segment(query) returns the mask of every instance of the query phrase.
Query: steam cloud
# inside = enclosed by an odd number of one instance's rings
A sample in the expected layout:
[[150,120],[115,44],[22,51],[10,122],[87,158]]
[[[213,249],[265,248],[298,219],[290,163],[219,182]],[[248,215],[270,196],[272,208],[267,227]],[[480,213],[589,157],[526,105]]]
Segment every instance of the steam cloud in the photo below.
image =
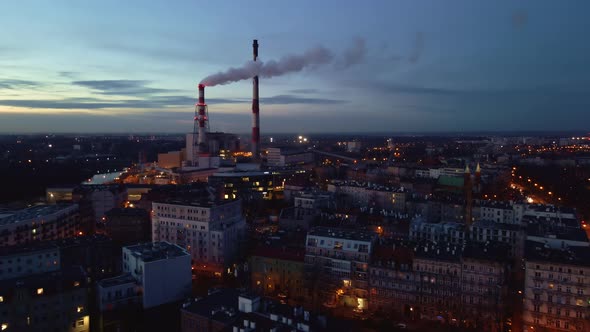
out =
[[[267,61],[249,61],[242,66],[237,68],[233,67],[225,71],[211,75],[203,79],[200,83],[210,86],[221,85],[248,79],[252,78],[257,75],[264,78],[269,78],[303,70],[307,68],[312,68],[333,63],[337,58],[332,51],[324,47],[317,47],[308,50],[302,54],[288,55],[281,58],[277,61],[273,60]],[[358,38],[351,47],[344,52],[340,67],[344,68],[359,63],[364,59],[366,52],[365,40]]]

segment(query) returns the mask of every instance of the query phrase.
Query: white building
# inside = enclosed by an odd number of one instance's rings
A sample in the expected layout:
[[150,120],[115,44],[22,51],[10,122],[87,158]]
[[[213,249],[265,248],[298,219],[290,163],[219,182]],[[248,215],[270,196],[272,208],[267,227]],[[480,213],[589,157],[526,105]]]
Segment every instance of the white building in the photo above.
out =
[[329,207],[332,199],[332,195],[325,193],[302,192],[294,195],[294,206],[299,208],[312,209],[325,208]]
[[0,280],[4,280],[9,279],[28,276],[42,273],[58,271],[60,268],[60,250],[55,244],[41,243],[32,245],[3,248],[0,255]]
[[482,201],[480,205],[480,213],[479,220],[488,221],[492,221],[497,223],[516,224],[520,224],[520,219],[514,205],[509,202],[499,201]]
[[196,269],[202,269],[213,272],[220,272],[233,263],[239,249],[240,242],[243,237],[246,225],[245,220],[242,215],[240,200],[213,202],[196,202],[188,200],[171,200],[164,202],[156,202],[152,204],[153,209],[152,224],[152,241],[167,241],[178,245],[189,252]]
[[295,149],[283,147],[274,147],[272,148],[268,148],[267,161],[268,165],[273,166],[287,166],[304,164],[308,163],[313,162],[313,153],[299,149]]
[[178,246],[165,242],[154,242],[152,243],[140,244],[132,246],[123,247],[123,272],[128,273],[135,279],[142,290],[142,301],[144,309],[176,301],[181,300],[190,295],[192,282],[192,277],[190,255],[185,250]]

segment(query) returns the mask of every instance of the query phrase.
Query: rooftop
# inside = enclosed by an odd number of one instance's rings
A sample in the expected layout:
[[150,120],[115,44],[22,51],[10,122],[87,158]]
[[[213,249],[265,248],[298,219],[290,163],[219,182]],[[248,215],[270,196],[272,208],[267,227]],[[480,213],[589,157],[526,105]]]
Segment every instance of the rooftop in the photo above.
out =
[[344,186],[364,188],[372,190],[382,191],[397,192],[404,192],[408,191],[405,188],[401,187],[385,186],[373,183],[367,182],[351,181],[347,181],[335,180],[330,183],[336,186]]
[[553,239],[565,240],[583,242],[589,243],[588,238],[585,231],[580,228],[564,227],[535,223],[528,223],[526,230],[527,236],[541,237]]
[[552,204],[531,204],[527,206],[527,210],[531,210],[537,212],[557,212],[564,213],[575,214],[575,209],[569,207],[550,205]]
[[119,285],[127,284],[136,282],[135,278],[132,277],[131,274],[127,273],[127,274],[120,275],[112,278],[109,278],[98,281],[98,286],[102,288],[107,288]]
[[303,248],[283,248],[271,246],[263,246],[255,249],[252,255],[253,257],[256,256],[277,259],[304,262],[305,252]]
[[494,229],[505,230],[518,231],[522,230],[522,226],[521,226],[517,224],[499,223],[493,221],[485,220],[480,220],[473,223],[472,226],[473,227],[489,228]]
[[17,288],[23,288],[27,289],[31,292],[31,296],[37,295],[38,289],[42,288],[42,295],[51,295],[61,293],[74,288],[86,286],[86,274],[80,266],[71,266],[57,271],[14,278],[0,281],[0,293],[5,299],[11,297]]
[[4,212],[0,217],[0,225],[6,225],[16,223],[23,221],[31,220],[31,219],[48,217],[52,215],[67,212],[77,208],[77,204],[73,204],[59,203],[61,204],[49,205],[39,205],[15,211],[9,212]]
[[271,172],[267,171],[233,171],[229,172],[218,172],[213,174],[212,176],[215,177],[248,177],[267,176],[271,176]]
[[525,248],[525,260],[530,261],[560,263],[566,265],[573,265],[590,266],[590,247],[568,247],[561,249],[554,249],[546,247],[543,243],[532,241],[526,241]]
[[182,310],[218,321],[229,323],[235,319],[238,311],[238,298],[241,292],[237,289],[223,289],[214,291],[204,298],[200,299],[196,299],[188,305],[184,306]]
[[370,242],[377,238],[377,234],[376,233],[364,230],[353,229],[337,228],[318,226],[309,230],[308,235],[312,235],[319,236],[335,238],[344,239]]
[[4,257],[8,256],[17,255],[42,251],[56,250],[60,249],[54,243],[50,242],[34,242],[29,244],[15,246],[3,247],[1,252],[0,257]]
[[187,251],[176,245],[161,241],[162,242],[153,242],[129,246],[122,248],[131,252],[129,253],[135,257],[139,258],[145,262],[150,262],[183,256],[189,255]]
[[149,216],[149,212],[147,210],[140,208],[114,208],[106,212],[106,216],[108,217],[121,216],[138,216],[140,217]]
[[499,209],[513,210],[512,204],[508,201],[501,201],[485,200],[481,200],[480,203],[480,207],[484,207]]
[[197,199],[193,197],[188,196],[186,197],[182,197],[168,198],[160,200],[155,200],[154,203],[159,203],[175,205],[184,206],[190,206],[208,208],[225,205],[236,202],[239,199],[229,200],[213,200],[207,199],[201,198],[203,199]]

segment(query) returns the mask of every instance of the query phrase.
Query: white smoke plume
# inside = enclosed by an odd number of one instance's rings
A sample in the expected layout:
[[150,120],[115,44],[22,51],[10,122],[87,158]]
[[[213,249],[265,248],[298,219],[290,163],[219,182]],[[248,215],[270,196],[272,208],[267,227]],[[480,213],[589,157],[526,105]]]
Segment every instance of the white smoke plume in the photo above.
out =
[[[302,54],[288,55],[281,58],[277,61],[271,60],[265,62],[261,61],[249,61],[242,66],[236,68],[232,67],[227,70],[209,76],[203,79],[200,83],[210,86],[221,85],[248,79],[258,75],[259,77],[268,78],[301,71],[308,68],[312,68],[333,63],[337,58],[332,51],[324,47],[317,47],[308,50]],[[342,62],[346,67],[362,62],[366,52],[364,40],[358,38],[355,42],[353,46],[345,51]]]

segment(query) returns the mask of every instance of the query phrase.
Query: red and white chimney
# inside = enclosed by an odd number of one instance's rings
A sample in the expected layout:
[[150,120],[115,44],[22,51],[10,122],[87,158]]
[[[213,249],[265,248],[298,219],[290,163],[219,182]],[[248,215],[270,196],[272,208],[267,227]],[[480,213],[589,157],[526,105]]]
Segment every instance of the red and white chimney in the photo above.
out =
[[[260,154],[259,149],[260,138],[259,119],[259,77],[255,76],[253,79],[253,88],[252,111],[253,118],[252,127],[252,155],[255,160],[257,160]],[[256,39],[253,42],[253,60],[256,61],[258,56],[258,43]]]
[[198,86],[199,93],[199,97],[197,105],[198,113],[197,119],[198,125],[198,133],[197,148],[198,153],[203,153],[207,152],[206,124],[207,120],[205,99],[204,95],[205,85],[200,83]]

